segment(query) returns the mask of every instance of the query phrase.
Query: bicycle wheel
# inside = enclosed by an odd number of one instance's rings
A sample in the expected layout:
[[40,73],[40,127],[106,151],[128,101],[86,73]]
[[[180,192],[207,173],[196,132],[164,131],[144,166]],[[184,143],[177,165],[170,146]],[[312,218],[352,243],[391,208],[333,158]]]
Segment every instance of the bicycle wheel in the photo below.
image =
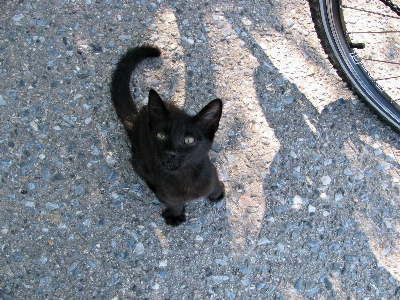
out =
[[[381,116],[398,131],[400,131],[400,69],[399,65],[400,39],[399,31],[400,25],[400,17],[393,11],[378,0],[370,1],[357,0],[343,4],[341,0],[309,0],[310,10],[317,34],[328,57],[340,77],[364,100]],[[386,74],[390,69],[394,74]]]

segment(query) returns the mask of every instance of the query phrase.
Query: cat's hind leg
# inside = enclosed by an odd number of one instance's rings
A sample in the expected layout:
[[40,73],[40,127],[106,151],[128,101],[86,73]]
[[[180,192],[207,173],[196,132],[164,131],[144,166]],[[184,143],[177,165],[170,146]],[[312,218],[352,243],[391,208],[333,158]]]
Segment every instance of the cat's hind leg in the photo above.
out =
[[216,181],[218,182],[214,185],[214,189],[213,191],[208,197],[211,202],[218,202],[222,200],[225,196],[225,188],[223,182],[219,181]]
[[211,180],[211,189],[210,187],[211,192],[208,196],[209,200],[212,202],[218,202],[222,200],[225,196],[225,188],[223,182],[219,180],[217,171],[214,165],[211,164],[211,161],[210,163],[212,167]]
[[146,183],[150,190],[154,193],[156,193],[156,189],[155,185],[154,185],[151,183],[147,181],[146,182]]

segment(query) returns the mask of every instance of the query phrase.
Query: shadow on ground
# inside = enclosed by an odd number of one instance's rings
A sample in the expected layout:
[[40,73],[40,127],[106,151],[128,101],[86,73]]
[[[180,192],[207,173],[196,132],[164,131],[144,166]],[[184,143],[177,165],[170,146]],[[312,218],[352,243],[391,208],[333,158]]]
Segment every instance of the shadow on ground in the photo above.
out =
[[[297,6],[297,29],[290,29],[286,15],[295,3],[262,2],[254,4],[217,2],[138,3],[134,7],[126,3],[87,2],[64,2],[47,6],[43,3],[7,3],[1,21],[2,46],[0,50],[2,90],[1,187],[2,213],[0,296],[6,298],[82,298],[185,299],[241,299],[311,297],[390,297],[399,292],[398,251],[398,147],[398,136],[382,123],[347,91],[329,69],[312,33],[307,34],[307,5]],[[160,215],[162,208],[151,193],[132,171],[129,162],[129,145],[110,104],[108,86],[113,64],[130,45],[151,41],[163,49],[163,62],[153,61],[143,64],[133,79],[133,92],[140,102],[146,102],[147,87],[155,87],[165,99],[171,99],[194,113],[215,97],[224,99],[224,115],[212,155],[228,191],[226,201],[216,205],[200,200],[188,204],[188,223],[177,228],[166,227]]]

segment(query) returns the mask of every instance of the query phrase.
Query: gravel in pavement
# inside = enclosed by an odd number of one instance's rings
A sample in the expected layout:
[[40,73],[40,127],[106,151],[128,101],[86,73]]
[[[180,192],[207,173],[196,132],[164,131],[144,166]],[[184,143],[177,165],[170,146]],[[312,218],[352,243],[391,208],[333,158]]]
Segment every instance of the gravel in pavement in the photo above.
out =
[[[344,299],[394,299],[400,296],[399,137],[348,90],[335,74],[319,46],[306,3],[295,1],[140,1],[43,0],[39,1],[1,1],[0,17],[0,299]],[[217,97],[224,100],[224,112],[211,155],[227,188],[227,199],[215,205],[203,199],[191,202],[186,209],[188,221],[177,228],[167,227],[160,215],[162,206],[129,165],[129,143],[111,105],[109,91],[110,75],[120,55],[128,48],[143,43],[153,43],[163,50],[162,58],[144,62],[133,76],[132,91],[139,103],[146,103],[148,87],[156,89],[163,98],[184,106],[191,113],[196,113],[204,104]]]

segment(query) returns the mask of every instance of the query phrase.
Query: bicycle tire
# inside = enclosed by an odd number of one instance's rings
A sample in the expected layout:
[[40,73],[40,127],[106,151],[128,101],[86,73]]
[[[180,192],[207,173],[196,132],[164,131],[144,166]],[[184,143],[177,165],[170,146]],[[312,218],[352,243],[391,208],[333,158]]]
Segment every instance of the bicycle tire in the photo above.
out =
[[371,76],[363,64],[358,58],[356,52],[349,46],[349,39],[346,34],[346,26],[341,9],[341,0],[309,0],[311,14],[315,29],[322,46],[329,60],[339,75],[351,88],[356,94],[368,104],[386,121],[396,130],[400,132],[400,107],[379,85]]

